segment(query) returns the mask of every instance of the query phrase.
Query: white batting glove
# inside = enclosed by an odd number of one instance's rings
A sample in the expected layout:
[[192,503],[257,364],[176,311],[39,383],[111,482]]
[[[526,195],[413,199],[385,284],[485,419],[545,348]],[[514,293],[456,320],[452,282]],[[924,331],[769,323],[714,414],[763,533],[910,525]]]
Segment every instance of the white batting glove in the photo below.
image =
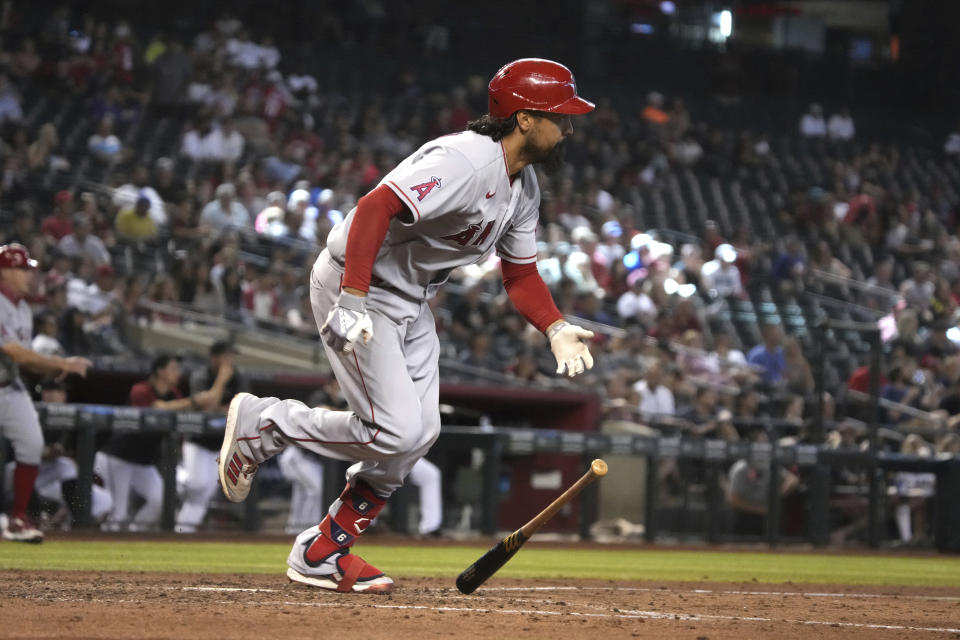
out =
[[335,305],[331,310],[321,330],[321,335],[326,335],[326,344],[335,350],[344,353],[352,352],[358,340],[362,338],[364,344],[368,344],[373,336],[373,330],[372,321],[365,307],[365,298],[342,291]]
[[558,363],[557,374],[566,374],[571,378],[593,367],[594,360],[586,344],[581,340],[593,338],[594,333],[581,327],[565,322],[560,322],[551,327],[547,333],[552,351]]

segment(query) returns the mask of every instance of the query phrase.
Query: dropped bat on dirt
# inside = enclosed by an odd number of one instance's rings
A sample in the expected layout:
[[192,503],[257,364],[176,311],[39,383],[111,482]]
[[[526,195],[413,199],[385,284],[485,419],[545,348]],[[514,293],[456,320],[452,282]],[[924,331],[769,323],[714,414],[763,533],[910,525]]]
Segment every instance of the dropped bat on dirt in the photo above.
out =
[[602,459],[595,459],[586,473],[546,508],[516,531],[499,542],[460,574],[455,582],[457,587],[463,594],[470,594],[501,568],[539,528],[551,518],[556,512],[580,493],[582,489],[596,479],[605,476],[608,470],[607,464]]

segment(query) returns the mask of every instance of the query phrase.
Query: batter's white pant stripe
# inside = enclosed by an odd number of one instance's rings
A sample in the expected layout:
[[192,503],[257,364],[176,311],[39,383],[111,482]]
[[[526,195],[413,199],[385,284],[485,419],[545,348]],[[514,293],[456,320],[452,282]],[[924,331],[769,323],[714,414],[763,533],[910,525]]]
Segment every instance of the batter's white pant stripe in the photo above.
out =
[[[243,441],[256,440],[261,438],[260,434],[255,436],[241,437],[237,438],[238,441]],[[276,425],[272,422],[259,429],[259,432],[263,433],[262,432],[276,427]]]
[[[370,421],[376,423],[374,408],[367,389],[365,381],[356,352],[356,350],[354,350],[353,354],[358,373],[364,390],[364,395],[366,396],[370,409],[371,416]],[[377,438],[375,434],[374,439]],[[377,433],[379,434],[379,429]]]

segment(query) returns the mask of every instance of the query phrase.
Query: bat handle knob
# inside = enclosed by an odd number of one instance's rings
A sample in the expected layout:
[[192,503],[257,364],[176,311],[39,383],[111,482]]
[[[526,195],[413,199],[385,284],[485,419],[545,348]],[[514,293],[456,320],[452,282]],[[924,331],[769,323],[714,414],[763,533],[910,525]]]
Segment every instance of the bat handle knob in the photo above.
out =
[[600,459],[594,459],[591,464],[591,469],[594,475],[601,477],[606,475],[608,471],[608,465],[604,460]]

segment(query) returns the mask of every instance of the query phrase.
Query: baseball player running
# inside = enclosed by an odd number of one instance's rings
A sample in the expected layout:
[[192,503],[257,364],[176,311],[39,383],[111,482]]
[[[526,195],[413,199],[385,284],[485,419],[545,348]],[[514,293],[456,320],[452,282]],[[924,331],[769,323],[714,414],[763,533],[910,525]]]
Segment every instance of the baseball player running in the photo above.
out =
[[23,245],[14,243],[0,246],[0,433],[12,443],[16,463],[13,474],[13,503],[10,515],[4,516],[0,522],[3,539],[38,543],[43,541],[43,535],[27,515],[26,511],[33,493],[44,446],[43,436],[36,411],[19,374],[20,366],[39,372],[61,376],[72,374],[84,376],[92,363],[87,359],[76,357],[65,358],[41,355],[30,348],[32,336],[32,312],[24,299],[31,289],[37,262],[31,258]]
[[560,372],[574,377],[593,366],[592,356],[583,341],[594,334],[564,321],[536,267],[536,233],[540,195],[533,165],[557,158],[560,144],[573,132],[571,116],[590,112],[595,105],[577,96],[573,75],[566,66],[544,59],[520,59],[498,70],[488,86],[489,113],[470,124],[467,131],[430,141],[400,163],[329,234],[327,247],[319,256],[311,272],[311,302],[329,360],[351,411],[312,408],[298,401],[239,394],[231,401],[219,461],[220,482],[227,498],[238,503],[246,497],[258,465],[293,444],[332,458],[356,461],[347,471],[347,485],[321,522],[299,534],[288,557],[288,577],[295,582],[335,591],[388,593],[394,581],[349,550],[439,434],[438,369],[439,343],[428,301],[455,268],[479,262],[495,250],[501,259],[505,288],[515,308],[548,337]]

